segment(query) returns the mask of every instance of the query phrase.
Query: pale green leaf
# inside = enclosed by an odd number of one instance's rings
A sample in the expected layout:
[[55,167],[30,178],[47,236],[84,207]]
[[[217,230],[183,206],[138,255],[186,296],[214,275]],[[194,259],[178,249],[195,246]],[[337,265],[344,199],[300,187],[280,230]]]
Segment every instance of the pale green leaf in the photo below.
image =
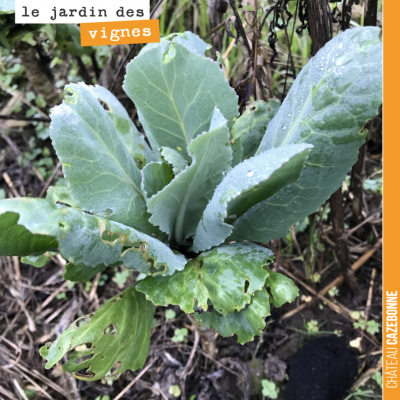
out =
[[66,205],[74,208],[81,209],[73,198],[67,186],[52,186],[48,188],[46,198],[49,201],[56,204]]
[[173,38],[173,42],[178,43],[186,47],[187,49],[200,56],[205,56],[205,52],[213,46],[208,44],[201,39],[196,35],[189,31],[185,31],[183,35],[178,33],[172,35],[177,35]]
[[155,161],[155,157],[152,151],[146,142],[143,135],[139,132],[126,110],[116,97],[109,91],[102,86],[96,85],[95,87],[91,87],[90,90],[95,97],[107,104],[108,108],[108,113],[113,121],[116,128],[123,140],[135,162],[139,169],[142,169],[148,162]]
[[202,251],[223,243],[233,230],[231,223],[254,205],[278,192],[283,187],[299,179],[311,145],[303,144],[287,146],[269,151],[244,161],[229,171],[221,183],[216,189],[212,199],[208,204],[198,225],[194,239],[193,246],[193,252]]
[[235,122],[232,128],[233,139],[238,140],[240,137],[243,149],[243,159],[247,159],[251,157],[255,154],[264,135],[267,127],[269,123],[276,114],[280,106],[279,102],[275,100],[271,100],[267,103],[261,100],[249,104],[244,112]]
[[168,390],[169,394],[173,395],[174,398],[180,397],[182,392],[181,393],[181,389],[179,385],[171,385]]
[[[231,166],[233,167],[240,163],[242,160],[243,152],[242,143],[241,145],[241,140],[239,137],[237,140],[233,140],[232,133],[230,134],[232,153],[232,161]],[[214,111],[211,122],[210,126],[210,130],[215,129],[223,125],[226,121],[220,110],[216,108]]]
[[184,312],[191,313],[195,310],[208,310],[208,298],[218,312],[224,315],[235,310],[240,310],[251,301],[252,296],[262,288],[269,273],[264,267],[273,261],[273,254],[270,250],[252,243],[243,242],[222,246],[203,253],[194,260],[190,260],[184,270],[167,277],[157,276],[144,278],[138,285],[136,289],[146,294],[146,298],[150,300],[155,304],[166,306],[170,304],[179,305]]
[[147,274],[172,274],[177,270],[182,270],[186,262],[182,255],[175,255],[166,245],[154,238],[124,225],[91,215],[69,207],[59,207],[43,199],[10,199],[0,201],[0,255],[37,255],[46,251],[55,251],[60,253],[65,259],[74,264],[85,264],[89,269],[103,264],[111,265],[120,261],[128,268],[134,269]]
[[226,125],[202,134],[192,141],[187,149],[193,160],[190,166],[174,178],[174,180],[160,192],[151,198],[148,203],[149,212],[153,214],[150,219],[153,224],[159,226],[162,231],[173,237],[181,245],[187,238],[194,234],[198,223],[205,208],[218,184],[222,181],[223,175],[230,167],[232,156],[232,152],[229,142],[229,131]]
[[236,333],[237,337],[238,343],[242,344],[254,340],[254,336],[260,335],[265,327],[264,318],[270,315],[270,310],[269,297],[267,292],[264,288],[261,290],[256,292],[252,298],[251,303],[241,310],[232,312],[224,316],[214,310],[214,312],[196,313],[194,315],[195,319],[203,324],[208,328],[213,328],[220,334],[225,337],[231,336]]
[[57,253],[47,252],[46,253],[39,255],[35,256],[31,256],[21,257],[21,261],[22,263],[31,265],[37,268],[40,268],[44,266],[49,262],[51,257]]
[[40,26],[40,31],[44,32],[48,39],[50,45],[54,45],[54,43],[56,39],[56,24],[45,24]]
[[241,138],[238,138],[234,139],[231,134],[231,145],[233,154],[232,161],[232,167],[234,167],[243,161],[243,148]]
[[263,386],[262,392],[263,396],[265,396],[270,399],[278,399],[279,388],[277,388],[277,386],[275,382],[270,381],[266,379],[263,379],[262,382],[262,388]]
[[28,33],[24,35],[21,39],[21,41],[27,43],[31,46],[36,46],[38,44],[36,40],[33,39],[33,33],[35,32],[28,32]]
[[65,99],[61,105],[52,108],[50,134],[59,159],[63,164],[63,171],[68,183],[68,187],[73,197],[82,209],[138,229],[150,234],[156,234],[158,230],[149,223],[145,200],[141,190],[141,174],[122,139],[118,133],[111,118],[91,92],[88,86],[81,84],[72,84],[67,86]]
[[126,283],[130,277],[131,273],[132,272],[128,269],[125,269],[121,272],[116,272],[114,277],[113,280],[119,287],[123,287]]
[[367,326],[366,329],[369,334],[374,335],[380,332],[380,326],[378,322],[374,320],[371,320],[367,322]]
[[192,52],[200,56],[205,56],[205,51],[211,48],[212,46],[208,44],[201,39],[196,35],[189,31],[186,31],[182,33],[173,33],[167,36],[160,39],[160,43],[152,43],[148,44],[141,50],[139,54],[142,54],[152,49],[158,47],[162,43],[168,43],[172,42],[181,44],[182,45]]
[[191,141],[204,131],[208,131],[215,106],[219,109],[228,121],[228,126],[232,125],[232,121],[238,114],[238,101],[237,96],[226,80],[223,72],[215,62],[210,59],[196,55],[180,44],[172,42],[163,42],[138,56],[127,66],[127,73],[124,84],[124,89],[134,102],[137,108],[140,121],[154,151],[162,147],[168,147],[172,149],[179,149],[183,157],[190,161],[186,150]]
[[41,348],[40,353],[47,361],[45,369],[51,368],[72,350],[73,352],[68,356],[68,361],[62,366],[66,372],[72,372],[76,378],[88,381],[98,380],[104,377],[111,379],[128,370],[134,371],[143,367],[149,352],[151,326],[155,309],[154,305],[145,299],[144,295],[136,291],[133,285],[118,295],[110,299],[95,312],[80,318],[67,328],[55,342],[47,344]]
[[162,147],[161,150],[161,156],[163,160],[167,163],[172,166],[173,171],[174,175],[177,175],[185,169],[188,165],[188,163],[185,158],[180,155],[176,150],[168,148],[169,147]]
[[227,120],[226,119],[219,109],[216,107],[214,110],[211,120],[209,129],[208,130],[210,131],[221,127],[227,124]]
[[152,162],[147,164],[142,171],[142,181],[141,185],[142,191],[147,199],[149,199],[163,189],[167,185],[171,182],[174,176],[169,165],[165,163],[159,162]]
[[379,38],[380,28],[364,27],[347,30],[338,35],[325,46],[301,71],[275,118],[270,123],[259,149],[260,153],[286,144],[307,142],[314,145],[300,179],[270,198],[249,210],[246,214],[234,223],[234,230],[231,240],[240,240],[245,239],[264,242],[286,236],[291,225],[317,210],[342,183],[351,167],[357,160],[359,147],[363,144],[366,133],[363,129],[364,125],[377,114],[382,101],[382,44]]
[[366,179],[363,183],[363,189],[372,191],[374,193],[382,195],[383,193],[383,177],[379,177],[381,178],[371,179]]
[[273,305],[278,308],[287,302],[292,302],[298,297],[299,291],[292,280],[284,275],[280,274],[268,269],[269,274],[266,280],[266,284],[272,296],[270,300]]
[[170,320],[175,318],[176,316],[176,312],[174,311],[175,310],[169,309],[165,311],[165,315],[166,319],[170,319]]

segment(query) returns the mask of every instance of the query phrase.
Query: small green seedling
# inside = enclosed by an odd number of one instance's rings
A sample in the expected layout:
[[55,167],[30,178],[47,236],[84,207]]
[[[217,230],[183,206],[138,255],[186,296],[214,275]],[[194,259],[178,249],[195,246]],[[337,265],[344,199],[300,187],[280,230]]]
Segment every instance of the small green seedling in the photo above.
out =
[[370,320],[366,321],[364,312],[360,312],[356,311],[351,313],[351,317],[354,319],[353,325],[355,329],[360,329],[364,331],[366,331],[372,335],[379,333],[380,327],[379,323],[374,320]]
[[306,323],[305,322],[305,327],[308,333],[311,334],[315,334],[319,332],[319,330],[318,321],[315,320],[311,320]]
[[170,320],[175,318],[176,316],[176,312],[174,310],[170,309],[168,309],[167,311],[166,309],[165,315],[166,319]]
[[129,278],[131,273],[130,270],[126,269],[121,272],[118,272],[116,273],[114,278],[113,279],[116,284],[121,287],[123,287]]
[[269,399],[277,399],[278,397],[279,390],[274,382],[270,381],[266,379],[264,379],[261,381],[262,387],[262,394]]
[[364,190],[368,190],[373,192],[374,193],[382,195],[383,191],[383,179],[381,176],[380,178],[372,179],[366,179],[363,184],[363,186]]
[[182,395],[181,389],[179,385],[171,385],[169,388],[168,392],[172,395],[177,398],[178,397]]
[[108,275],[106,274],[102,274],[101,273],[100,278],[98,282],[98,286],[100,287],[104,286],[108,278]]
[[188,336],[188,329],[186,328],[183,328],[179,329],[175,329],[174,334],[174,336],[170,339],[174,342],[184,342],[186,339],[187,334]]
[[56,298],[59,300],[65,299],[67,298],[66,293],[67,292],[62,292],[58,294],[57,294]]
[[68,290],[69,288],[70,290],[74,288],[75,284],[75,282],[68,281],[67,286]]
[[382,388],[383,388],[383,382],[382,373],[380,371],[376,371],[374,375],[373,374],[372,379],[374,379],[377,384]]
[[89,281],[85,283],[85,288],[83,289],[87,292],[90,292],[92,286],[92,282]]
[[330,297],[333,297],[338,296],[339,292],[339,289],[335,286],[331,288],[328,293]]
[[320,282],[321,278],[321,275],[317,272],[313,273],[311,276],[311,280],[313,283],[317,283]]

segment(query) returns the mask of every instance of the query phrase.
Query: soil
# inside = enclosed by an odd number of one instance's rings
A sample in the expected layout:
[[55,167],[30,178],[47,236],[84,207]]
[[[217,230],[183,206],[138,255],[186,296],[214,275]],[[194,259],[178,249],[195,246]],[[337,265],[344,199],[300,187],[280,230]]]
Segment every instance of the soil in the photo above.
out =
[[303,346],[293,359],[290,366],[290,378],[286,389],[285,400],[333,400],[342,399],[346,397],[357,375],[357,358],[349,349],[344,339],[332,336],[315,338]]

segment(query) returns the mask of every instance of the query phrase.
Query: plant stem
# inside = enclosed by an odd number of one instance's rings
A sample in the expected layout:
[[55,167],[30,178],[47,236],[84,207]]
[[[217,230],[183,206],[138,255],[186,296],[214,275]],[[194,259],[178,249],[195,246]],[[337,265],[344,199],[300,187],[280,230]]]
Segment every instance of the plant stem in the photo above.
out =
[[[234,13],[236,20],[236,24],[238,32],[238,34],[242,37],[243,41],[244,44],[248,52],[248,55],[251,60],[252,56],[252,53],[254,55],[251,50],[249,42],[241,20],[240,16],[236,7],[235,0],[229,0],[229,2]],[[253,68],[256,72],[257,81],[260,87],[261,92],[264,98],[265,96],[266,98],[265,91],[265,90],[263,86],[261,78],[257,72],[256,68],[256,64],[254,64],[254,58],[253,58],[252,62],[253,66]],[[255,92],[255,87],[253,89]],[[257,52],[255,49],[255,53]]]
[[[364,169],[364,164],[366,149],[366,142],[360,149],[358,159],[356,163],[352,168],[351,181],[351,190],[354,197],[352,201],[353,215],[355,225],[359,225],[363,220],[362,211],[363,199],[363,191]],[[364,230],[364,226],[361,226],[357,233],[358,237]]]
[[314,248],[313,250],[314,244],[314,236],[316,221],[316,213],[312,213],[314,214],[309,215],[310,230],[310,236],[309,247],[307,252],[306,269],[306,277],[309,281],[311,278],[311,274],[314,262]]
[[[224,24],[223,19],[223,14],[219,13],[217,9],[219,2],[218,0],[209,0],[207,7],[207,14],[209,21],[210,29],[212,33],[216,28],[222,24]],[[222,50],[222,34],[218,32],[218,29],[217,29],[214,36],[213,35],[211,39],[212,47],[212,54],[215,58],[215,53]]]
[[254,100],[256,100],[256,94],[257,74],[257,65],[258,45],[258,28],[257,9],[258,7],[257,0],[254,0],[255,20],[255,25],[253,28],[254,39],[253,52],[253,86]]
[[49,107],[51,107],[62,102],[62,98],[61,91],[55,88],[54,84],[47,74],[37,57],[37,51],[34,47],[27,43],[22,41],[19,41],[16,46],[16,52],[20,58],[28,79],[30,83],[38,95],[44,99]]
[[191,314],[187,314],[187,316],[191,322],[195,327],[199,333],[202,340],[202,346],[205,353],[211,357],[214,358],[217,352],[216,339],[217,335],[214,328],[208,329],[194,318]]
[[314,55],[330,40],[329,29],[329,23],[327,15],[327,0],[307,0],[307,7],[309,22],[309,30],[312,41],[312,55]]

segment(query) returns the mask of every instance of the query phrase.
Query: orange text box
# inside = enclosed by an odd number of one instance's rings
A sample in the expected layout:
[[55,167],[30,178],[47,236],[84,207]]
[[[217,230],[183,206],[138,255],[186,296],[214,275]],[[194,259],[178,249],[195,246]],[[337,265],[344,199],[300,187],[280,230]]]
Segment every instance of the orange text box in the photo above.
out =
[[81,35],[81,46],[96,46],[122,44],[149,43],[155,43],[160,42],[159,20],[155,20],[132,21],[101,22],[99,23],[84,23],[80,25]]

